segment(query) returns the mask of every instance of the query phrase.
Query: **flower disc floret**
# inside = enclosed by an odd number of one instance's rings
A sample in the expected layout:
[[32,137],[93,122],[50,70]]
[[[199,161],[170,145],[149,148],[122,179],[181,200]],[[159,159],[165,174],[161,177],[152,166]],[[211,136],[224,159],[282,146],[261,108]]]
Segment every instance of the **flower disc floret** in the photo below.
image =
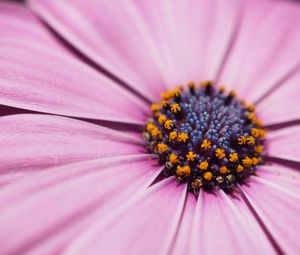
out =
[[225,93],[225,87],[215,88],[209,80],[197,86],[193,83],[189,83],[186,89],[182,86],[180,88],[165,92],[161,94],[162,101],[151,105],[152,114],[145,126],[144,137],[147,150],[155,155],[159,163],[165,165],[164,172],[166,176],[175,176],[179,182],[186,182],[190,191],[197,194],[201,188],[207,191],[216,188],[220,188],[226,191],[230,191],[238,184],[242,183],[256,171],[256,166],[263,163],[264,141],[266,132],[262,127],[262,122],[258,119],[253,105],[247,105],[244,100],[238,100],[234,92]]

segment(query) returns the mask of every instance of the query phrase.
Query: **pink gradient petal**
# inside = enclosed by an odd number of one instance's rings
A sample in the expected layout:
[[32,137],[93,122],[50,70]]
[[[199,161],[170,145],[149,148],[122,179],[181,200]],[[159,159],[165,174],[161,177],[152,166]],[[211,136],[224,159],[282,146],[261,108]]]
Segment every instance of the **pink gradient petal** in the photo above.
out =
[[21,177],[25,176],[28,173],[24,172],[20,172],[14,171],[13,172],[3,173],[3,171],[0,175],[0,186],[1,188],[6,185],[9,184],[14,181]]
[[226,195],[222,190],[219,195],[224,199],[225,204],[232,208],[232,213],[239,219],[239,223],[241,226],[234,225],[233,228],[236,228],[239,233],[237,239],[238,240],[241,234],[241,233],[245,234],[249,244],[246,244],[244,248],[243,254],[245,253],[254,254],[248,250],[254,250],[256,254],[278,254],[275,247],[271,243],[269,238],[261,227],[261,226],[249,208],[239,194],[231,196]]
[[252,103],[258,100],[276,84],[281,80],[286,78],[289,74],[299,63],[300,27],[296,25],[299,21],[300,7],[291,1],[248,1],[248,5],[244,17],[237,40],[234,45],[232,53],[226,61],[226,66],[221,75],[220,82],[226,84],[227,88],[237,90],[237,94],[246,99]]
[[107,159],[102,159],[77,163],[34,174],[29,174],[24,178],[14,184],[8,186],[0,191],[0,203],[1,207],[0,218],[1,230],[0,234],[1,250],[2,254],[18,254],[22,253],[37,254],[59,254],[71,239],[79,235],[85,226],[101,221],[123,203],[133,197],[144,193],[146,188],[159,173],[160,167],[149,163],[147,155],[137,155],[133,156],[124,156]]
[[67,52],[64,48],[57,40],[45,27],[39,19],[27,8],[23,5],[10,1],[6,1],[2,0],[0,3],[0,14],[1,12],[0,21],[1,41],[5,40],[20,41],[25,41],[33,45],[38,44],[46,46],[56,50],[57,51],[62,51]]
[[196,198],[193,193],[188,193],[184,210],[180,224],[176,237],[176,238],[173,244],[170,254],[175,255],[189,254],[189,246],[191,238],[191,233],[193,226],[193,221],[195,213],[195,210],[197,202]]
[[300,249],[299,239],[298,236],[300,225],[299,212],[300,214],[300,192],[297,193],[266,180],[256,177],[252,177],[250,186],[243,185],[241,188],[258,215],[269,231],[275,240],[279,245],[285,254],[298,254]]
[[122,88],[84,64],[64,54],[42,47],[34,46],[17,42],[9,42],[5,43],[0,41],[0,104],[37,111],[86,118],[143,124],[145,117],[145,113],[148,109],[146,104],[126,90]]
[[221,0],[203,1],[192,0],[182,1],[156,1],[135,1],[150,29],[155,42],[164,62],[164,74],[168,87],[172,87],[177,86],[182,83],[186,83],[191,81],[198,82],[202,80],[212,79],[216,74],[231,40],[239,21],[242,6],[242,2],[233,0],[225,2]]
[[120,2],[118,5],[112,2],[99,0],[84,2],[79,0],[65,1],[42,1],[29,1],[32,8],[48,23],[59,33],[73,45],[96,63],[105,68],[126,82],[150,100],[158,96],[163,88],[163,81],[159,71],[161,66],[160,59],[142,19],[136,11],[135,7],[129,2]]
[[124,251],[129,254],[167,254],[171,246],[175,236],[184,206],[186,195],[186,185],[176,185],[175,180],[172,177],[153,186],[146,192],[130,203],[125,204],[123,208],[114,212],[111,216],[93,225],[74,240],[66,251],[65,255],[74,254],[96,254],[100,253],[107,254],[124,254]]
[[222,191],[218,191],[214,194],[210,194],[205,192],[200,192],[195,213],[193,227],[191,234],[190,254],[194,255],[202,253],[206,255],[225,254],[225,255],[240,254],[276,254],[264,233],[260,228],[248,209],[239,197],[231,198]]
[[151,99],[156,97],[165,88],[164,84],[170,87],[183,83],[211,78],[215,76],[229,45],[236,27],[239,23],[242,1],[230,0],[225,2],[221,0],[201,1],[196,0],[180,1],[130,1],[122,2],[117,5],[113,2],[99,0],[86,3],[79,0],[66,1],[30,0],[30,6],[58,32],[73,45],[91,59],[131,85],[134,89]]
[[0,173],[13,173],[23,171],[42,170],[42,169],[69,163],[91,159],[121,155],[139,154],[144,152],[142,140],[130,135],[92,124],[77,120],[56,116],[25,114],[13,115],[0,118],[0,146],[5,149],[1,150],[0,159]]
[[263,121],[265,125],[269,125],[296,120],[300,120],[300,106],[299,102],[300,88],[299,84],[300,76],[300,67],[298,73],[285,82],[284,84],[274,91],[260,103],[256,106],[257,112],[259,116]]
[[270,165],[260,166],[257,172],[256,173],[257,176],[265,180],[267,180],[294,192],[300,194],[300,172],[297,170],[289,168],[285,166],[273,163]]
[[293,161],[300,162],[300,144],[297,140],[299,136],[300,130],[300,126],[298,125],[286,128],[281,129],[277,131],[268,132],[267,143],[267,151],[270,156]]

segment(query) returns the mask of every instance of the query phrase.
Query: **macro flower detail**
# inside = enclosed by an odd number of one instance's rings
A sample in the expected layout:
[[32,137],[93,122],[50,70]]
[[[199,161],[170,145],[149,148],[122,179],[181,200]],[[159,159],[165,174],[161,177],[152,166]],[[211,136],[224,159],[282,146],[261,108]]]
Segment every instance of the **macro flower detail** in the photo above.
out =
[[298,1],[280,0],[175,0],[128,1],[36,0],[13,1],[1,0],[0,5],[0,231],[1,254],[53,255],[110,254],[206,255],[299,254],[300,202],[300,144],[298,140],[300,129],[299,79],[300,7]]
[[[233,91],[226,95],[223,89],[217,90],[211,82],[205,82],[200,86],[190,83],[187,91],[182,88],[162,93],[161,97],[163,101],[154,105],[159,105],[153,111],[153,116],[147,122],[144,134],[147,150],[157,155],[158,162],[165,165],[164,170],[166,177],[175,175],[179,182],[187,182],[189,191],[198,194],[201,187],[207,190],[211,190],[217,186],[226,191],[230,191],[238,183],[242,183],[251,175],[255,173],[256,166],[262,162],[264,139],[266,131],[261,126],[262,122],[255,117],[254,107],[237,100]],[[158,130],[160,135],[153,134],[152,130]],[[185,133],[185,139],[182,139],[181,135]],[[173,159],[176,154],[176,160]]]

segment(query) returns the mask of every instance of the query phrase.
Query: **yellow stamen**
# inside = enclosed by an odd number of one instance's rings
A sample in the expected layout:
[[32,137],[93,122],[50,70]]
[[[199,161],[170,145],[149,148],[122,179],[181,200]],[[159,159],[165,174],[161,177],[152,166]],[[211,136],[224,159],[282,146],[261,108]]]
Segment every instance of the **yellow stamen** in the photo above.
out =
[[226,166],[223,166],[219,168],[220,173],[225,174],[229,172],[229,171]]
[[209,86],[213,85],[212,84],[212,82],[208,80],[209,81],[204,81],[199,84],[204,87]]
[[166,144],[160,143],[157,145],[158,150],[160,153],[164,153],[168,151],[168,146]]
[[195,86],[194,82],[190,82],[189,84],[188,82],[188,87],[191,88],[195,88]]
[[225,86],[220,86],[219,90],[222,94],[225,90]]
[[253,104],[249,104],[251,105],[248,105],[247,109],[252,112],[255,110],[255,106]]
[[244,107],[246,103],[247,102],[243,99],[241,99],[240,102]]
[[242,136],[241,135],[238,139],[238,143],[239,145],[243,145],[246,144],[247,140],[246,137]]
[[167,119],[168,118],[164,115],[160,115],[158,119],[158,122],[162,125]]
[[266,130],[262,129],[253,128],[251,131],[251,134],[255,137],[260,137],[258,136],[262,137],[265,137],[266,133]]
[[204,179],[207,180],[211,180],[213,176],[213,174],[212,173],[208,171],[209,172],[205,172],[203,176]]
[[152,130],[151,129],[151,134],[152,136],[158,138],[156,137],[161,137],[161,133],[159,129],[156,127]]
[[204,139],[202,142],[201,147],[202,149],[207,150],[211,148],[211,143],[208,139]]
[[198,188],[202,186],[203,186],[203,182],[202,179],[197,179],[191,183],[194,188]]
[[147,123],[146,128],[148,132],[149,130],[149,132],[156,128],[156,126],[152,123],[148,122],[150,123]]
[[172,92],[171,91],[167,91],[162,93],[160,94],[162,95],[160,95],[162,99],[166,100],[170,100],[168,99],[172,98]]
[[231,90],[233,91],[230,91],[229,96],[231,97],[235,97],[236,95],[235,91]]
[[176,173],[178,176],[186,176],[186,177],[190,175],[191,171],[190,166],[186,165],[184,166],[177,166]]
[[253,122],[260,127],[264,126],[263,125],[263,123],[261,119],[257,119]]
[[260,130],[256,128],[252,128],[251,132],[252,136],[257,137],[261,136],[260,135]]
[[209,164],[206,160],[202,162],[199,164],[199,169],[202,170],[207,170],[209,165]]
[[254,145],[255,143],[255,138],[253,136],[249,136],[245,139],[247,139],[247,144],[250,145]]
[[164,127],[169,130],[173,128],[174,125],[172,120],[168,120],[164,123]]
[[264,138],[266,135],[266,130],[264,129],[260,129],[259,131],[259,135]]
[[255,114],[252,112],[251,111],[248,115],[248,119],[252,121],[253,122],[255,122],[256,118]]
[[244,170],[244,167],[242,165],[238,165],[236,170],[238,171],[236,172],[240,172]]
[[221,159],[225,157],[225,153],[223,149],[219,148],[217,150],[216,148],[215,154],[217,158]]
[[169,104],[169,102],[167,101],[163,101],[161,104],[162,107],[167,107]]
[[172,92],[172,96],[175,97],[179,97],[181,93],[180,89],[174,89]]
[[180,163],[179,162],[178,156],[174,153],[173,152],[169,155],[169,159],[172,164]]
[[187,133],[179,133],[177,139],[179,142],[184,142],[185,143],[188,139],[189,138]]
[[247,166],[251,166],[252,164],[252,159],[248,157],[244,158],[242,161],[243,165],[247,167]]
[[252,159],[252,165],[255,166],[256,166],[259,162],[258,158],[254,157]]
[[264,148],[262,145],[259,145],[254,147],[255,152],[259,154],[263,152]]
[[196,157],[196,154],[194,152],[190,151],[186,154],[186,157],[189,162],[190,161],[194,161]]
[[173,113],[177,113],[181,111],[181,108],[179,104],[172,104],[171,106],[171,110]]
[[154,103],[154,104],[151,105],[150,108],[153,112],[157,111],[161,108],[159,104]]
[[258,157],[257,160],[258,158],[258,163],[262,162],[263,158],[262,160],[262,157]]
[[159,111],[157,111],[153,113],[153,117],[158,118],[160,115]]
[[177,137],[177,133],[175,131],[171,131],[173,132],[170,132],[169,137],[169,141],[172,141],[176,139]]
[[238,153],[231,153],[229,156],[229,161],[232,162],[236,162],[238,159]]

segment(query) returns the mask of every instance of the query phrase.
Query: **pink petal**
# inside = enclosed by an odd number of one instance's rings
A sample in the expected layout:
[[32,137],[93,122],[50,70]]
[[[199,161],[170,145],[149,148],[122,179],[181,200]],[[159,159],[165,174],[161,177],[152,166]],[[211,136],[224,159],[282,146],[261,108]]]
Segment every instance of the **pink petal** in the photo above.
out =
[[256,171],[257,176],[265,180],[267,180],[273,183],[288,189],[292,191],[300,194],[300,172],[297,170],[289,168],[285,166],[273,163],[270,165],[260,166],[257,172]]
[[223,58],[234,35],[235,29],[238,25],[243,2],[233,0],[225,2],[217,0],[209,1],[199,1],[195,0],[179,1],[157,1],[136,1],[139,9],[147,23],[150,29],[155,42],[164,62],[163,71],[168,87],[172,87],[177,86],[181,83],[186,83],[192,81],[197,82],[201,80],[213,79],[218,71]]
[[200,193],[196,209],[191,237],[190,254],[200,254],[202,253],[207,255],[222,254],[228,255],[237,254],[276,254],[265,235],[255,220],[251,213],[239,197],[230,198],[223,191],[219,191],[215,194],[211,194],[204,192]]
[[299,212],[300,214],[300,193],[296,193],[271,182],[254,176],[251,180],[251,184],[248,188],[245,184],[241,188],[258,215],[265,225],[275,240],[283,250],[284,254],[298,254],[300,249],[300,245],[298,240],[298,236],[300,225]]
[[62,51],[66,52],[63,46],[51,34],[45,27],[37,17],[27,8],[23,5],[10,1],[0,1],[0,21],[1,41],[20,41],[29,43],[33,45],[36,44],[47,46],[52,48],[58,51]]
[[105,1],[94,1],[84,2],[76,0],[72,1],[30,1],[30,6],[48,23],[59,33],[73,45],[95,62],[131,85],[134,89],[150,99],[158,96],[163,88],[163,81],[159,71],[161,64],[157,52],[141,18],[130,2],[116,4]]
[[268,92],[279,82],[281,85],[299,63],[300,27],[294,24],[298,24],[300,11],[299,6],[289,1],[248,1],[248,5],[244,16],[239,35],[234,45],[232,53],[226,61],[226,67],[223,71],[220,81],[225,84],[231,89],[236,90],[238,95],[253,103],[259,99]]
[[87,3],[79,0],[67,1],[30,0],[30,6],[58,32],[78,49],[91,59],[131,85],[136,90],[150,99],[156,97],[163,90],[166,83],[170,87],[183,83],[211,78],[215,76],[226,52],[239,21],[241,6],[241,1],[232,0],[225,2],[221,0],[205,1],[190,0],[186,1],[127,1],[123,3],[116,4],[112,2],[98,0]]
[[296,125],[298,126],[294,126],[286,128],[281,129],[277,131],[273,131],[268,133],[267,142],[268,142],[267,147],[267,151],[270,156],[293,161],[300,162],[300,146],[299,142],[297,142],[299,135],[300,130],[300,126]]
[[159,172],[159,168],[149,162],[148,157],[144,155],[125,156],[108,159],[102,159],[77,163],[71,165],[50,169],[52,170],[28,175],[19,181],[1,190],[0,195],[0,202],[1,208],[0,217],[1,233],[0,231],[1,250],[2,254],[18,254],[22,253],[39,254],[60,254],[62,248],[68,244],[72,238],[77,237],[87,225],[96,224],[109,215],[119,206],[133,197],[144,193],[146,188]]
[[299,72],[288,80],[281,86],[276,90],[274,91],[260,103],[258,104],[256,108],[260,118],[262,119],[265,125],[269,125],[296,120],[300,120],[300,106],[299,102],[300,88],[299,84],[300,76],[300,68]]
[[17,179],[26,175],[28,173],[24,172],[20,172],[14,171],[13,172],[3,173],[0,174],[0,186],[1,188],[8,184],[9,184]]
[[145,152],[142,140],[126,134],[103,127],[72,119],[62,117],[47,115],[20,114],[0,118],[0,145],[3,149],[0,155],[0,172],[17,172],[21,171],[42,170],[42,169],[78,161],[123,155],[137,154]]
[[98,223],[92,225],[88,230],[84,232],[74,240],[65,254],[124,254],[124,252],[128,254],[166,254],[171,247],[182,213],[186,196],[186,185],[177,185],[174,179],[170,178],[152,187],[138,198],[131,202],[124,205],[121,209],[111,213],[110,217],[104,219]]
[[122,88],[84,64],[62,53],[55,52],[48,48],[35,46],[18,42],[9,42],[5,43],[0,41],[0,104],[37,111],[86,118],[91,118],[104,120],[135,123],[142,124],[145,118],[145,111],[148,110],[146,104],[138,99],[126,90]]
[[172,249],[170,254],[175,255],[189,254],[189,246],[194,222],[193,221],[195,213],[196,204],[197,202],[196,198],[192,193],[188,193],[184,210],[180,224],[176,237],[176,239],[173,244]]

